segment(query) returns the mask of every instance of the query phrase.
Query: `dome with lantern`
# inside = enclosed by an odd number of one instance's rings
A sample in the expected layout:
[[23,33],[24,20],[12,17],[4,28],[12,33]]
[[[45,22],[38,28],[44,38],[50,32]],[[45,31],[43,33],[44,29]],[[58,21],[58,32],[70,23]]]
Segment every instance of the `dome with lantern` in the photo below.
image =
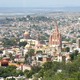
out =
[[25,39],[31,38],[30,37],[30,36],[29,32],[25,31],[23,35]]

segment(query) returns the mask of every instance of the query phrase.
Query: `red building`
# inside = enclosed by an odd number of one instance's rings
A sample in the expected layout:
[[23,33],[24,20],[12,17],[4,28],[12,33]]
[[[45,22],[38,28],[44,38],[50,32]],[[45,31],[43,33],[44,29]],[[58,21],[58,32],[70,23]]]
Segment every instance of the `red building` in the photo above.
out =
[[60,33],[58,29],[58,25],[56,24],[55,30],[50,36],[49,41],[49,45],[55,47],[62,47],[62,38]]

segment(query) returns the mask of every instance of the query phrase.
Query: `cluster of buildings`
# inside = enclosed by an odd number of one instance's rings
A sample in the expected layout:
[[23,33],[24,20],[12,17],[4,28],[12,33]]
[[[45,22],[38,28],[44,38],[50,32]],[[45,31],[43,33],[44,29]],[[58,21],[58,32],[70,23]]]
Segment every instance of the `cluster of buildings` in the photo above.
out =
[[[24,71],[26,69],[31,70],[31,66],[37,65],[41,65],[46,62],[52,61],[56,61],[60,62],[64,61],[66,62],[70,61],[70,54],[72,53],[68,52],[62,52],[62,48],[64,48],[64,44],[65,45],[69,47],[69,45],[71,46],[73,45],[69,43],[64,41],[63,43],[62,38],[60,31],[59,32],[57,24],[56,22],[55,29],[52,33],[49,38],[49,42],[46,44],[42,43],[37,39],[39,38],[33,39],[30,37],[30,33],[26,31],[25,31],[23,35],[25,37],[22,39],[20,39],[20,42],[27,42],[27,44],[23,47],[25,48],[17,46],[16,46],[9,49],[3,49],[1,53],[0,52],[0,57],[4,57],[0,63],[2,66],[5,65],[14,65],[18,67],[18,69],[20,69]],[[32,55],[29,57],[27,57],[27,61],[25,61],[25,56],[29,54],[28,51],[31,49],[35,50],[34,51],[33,55]],[[79,38],[77,42],[79,47],[80,49],[80,40]],[[24,62],[27,62],[28,60],[28,64],[24,64]],[[20,63],[21,64],[17,64],[16,62]]]
[[[69,35],[74,33],[73,31],[73,27],[75,31],[75,27],[69,25],[69,26],[65,28],[66,27],[59,27],[59,30],[58,27],[57,23],[54,23],[54,26],[52,28],[55,30],[51,31],[52,29],[50,27],[46,27],[46,30],[45,27],[41,28],[42,32],[42,35],[46,33],[47,34],[49,35],[48,43],[45,39],[43,43],[40,39],[39,41],[40,35],[39,37],[38,30],[41,33],[39,30],[33,28],[32,27],[34,27],[39,24],[41,27],[42,25],[47,26],[45,25],[49,26],[49,24],[53,25],[51,21],[51,24],[50,22],[46,23],[48,22],[39,22],[38,24],[34,22],[35,26],[32,25],[32,26],[31,28],[31,25],[28,19],[28,22],[23,22],[22,24],[22,22],[18,23],[18,26],[14,21],[13,27],[10,27],[9,30],[6,26],[4,29],[4,31],[2,30],[0,30],[1,34],[0,33],[0,38],[5,38],[5,37],[9,38],[13,38],[13,37],[21,40],[18,42],[24,44],[22,43],[26,42],[26,45],[24,46],[19,46],[17,45],[7,48],[2,47],[3,43],[1,41],[0,44],[0,58],[1,58],[0,62],[0,66],[5,66],[12,65],[16,66],[18,70],[26,71],[24,70],[28,69],[26,70],[31,70],[32,66],[40,66],[46,62],[56,61],[59,62],[65,61],[63,62],[69,62],[71,59],[70,54],[71,54],[75,51],[73,50],[78,50],[80,53],[80,38],[77,37],[74,35]],[[69,38],[75,39],[76,38],[76,43],[73,43],[69,41],[63,41],[62,37],[64,36],[68,36],[66,37]],[[78,32],[77,36],[79,35],[79,30],[77,29],[80,29],[79,25],[80,25],[79,23],[74,26],[78,25],[77,26],[76,32],[75,34]],[[20,26],[24,24],[24,25],[30,26],[26,28],[24,27],[26,26]],[[70,50],[68,51],[64,50],[68,47]],[[33,54],[31,51],[31,53],[28,51],[33,50]],[[14,27],[15,23],[18,27]],[[61,21],[63,21],[62,19]],[[67,21],[66,19],[65,21]],[[29,22],[29,24],[26,23],[28,23]],[[58,23],[60,23],[59,21]],[[54,27],[55,25],[55,29]],[[69,29],[69,33],[68,32]],[[66,34],[67,32],[68,34]],[[34,36],[36,37],[33,37]]]
[[31,36],[35,39],[37,35],[35,34],[38,34],[39,31],[41,36],[44,35],[44,36],[47,35],[49,35],[45,37],[47,38],[45,39],[48,39],[48,36],[51,34],[52,28],[53,30],[55,26],[54,25],[52,22],[55,20],[53,19],[56,19],[58,23],[60,32],[61,32],[62,36],[66,37],[63,39],[65,40],[69,39],[71,42],[71,40],[75,40],[77,36],[77,39],[80,35],[79,32],[80,34],[80,26],[79,28],[80,24],[80,20],[79,18],[80,14],[78,13],[65,13],[61,12],[59,13],[55,12],[57,13],[50,13],[38,15],[39,14],[34,15],[30,15],[26,16],[28,15],[23,16],[19,15],[21,16],[14,16],[16,15],[10,16],[5,16],[7,17],[0,16],[0,39],[7,38],[16,38],[14,39],[19,38],[19,39],[23,38],[23,35],[22,35],[25,30],[29,31]]

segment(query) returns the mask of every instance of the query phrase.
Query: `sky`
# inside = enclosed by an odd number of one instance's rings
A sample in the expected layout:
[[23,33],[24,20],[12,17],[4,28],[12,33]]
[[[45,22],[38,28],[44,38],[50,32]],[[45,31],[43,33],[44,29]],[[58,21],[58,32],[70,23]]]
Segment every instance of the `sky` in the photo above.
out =
[[80,0],[0,0],[0,7],[71,7],[80,6]]

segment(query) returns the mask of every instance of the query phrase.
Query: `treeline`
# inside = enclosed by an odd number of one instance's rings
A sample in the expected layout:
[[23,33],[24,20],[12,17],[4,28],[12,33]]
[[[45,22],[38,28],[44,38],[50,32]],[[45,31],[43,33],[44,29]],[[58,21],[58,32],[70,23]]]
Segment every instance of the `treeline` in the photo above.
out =
[[78,57],[73,59],[75,60],[73,60],[67,63],[63,62],[47,62],[41,66],[34,66],[33,65],[32,70],[28,71],[30,70],[25,70],[23,73],[21,70],[17,70],[15,66],[1,67],[0,68],[0,77],[4,77],[5,78],[11,76],[16,76],[16,77],[20,75],[22,76],[22,75],[26,77],[27,78],[33,78],[33,80],[39,80],[37,79],[41,78],[41,80],[80,80],[80,54],[76,56]]
[[72,61],[67,63],[63,62],[48,62],[42,65],[42,67],[36,67],[34,68],[30,71],[26,70],[25,73],[26,77],[28,78],[32,78],[33,76],[33,80],[39,80],[37,79],[41,78],[41,80],[80,80],[80,55],[78,55],[77,58],[76,58]]
[[7,67],[0,67],[0,77],[6,78],[7,77],[14,76],[18,77],[17,76],[21,75],[21,76],[25,74],[20,70],[16,70],[16,67],[14,66],[9,66]]

